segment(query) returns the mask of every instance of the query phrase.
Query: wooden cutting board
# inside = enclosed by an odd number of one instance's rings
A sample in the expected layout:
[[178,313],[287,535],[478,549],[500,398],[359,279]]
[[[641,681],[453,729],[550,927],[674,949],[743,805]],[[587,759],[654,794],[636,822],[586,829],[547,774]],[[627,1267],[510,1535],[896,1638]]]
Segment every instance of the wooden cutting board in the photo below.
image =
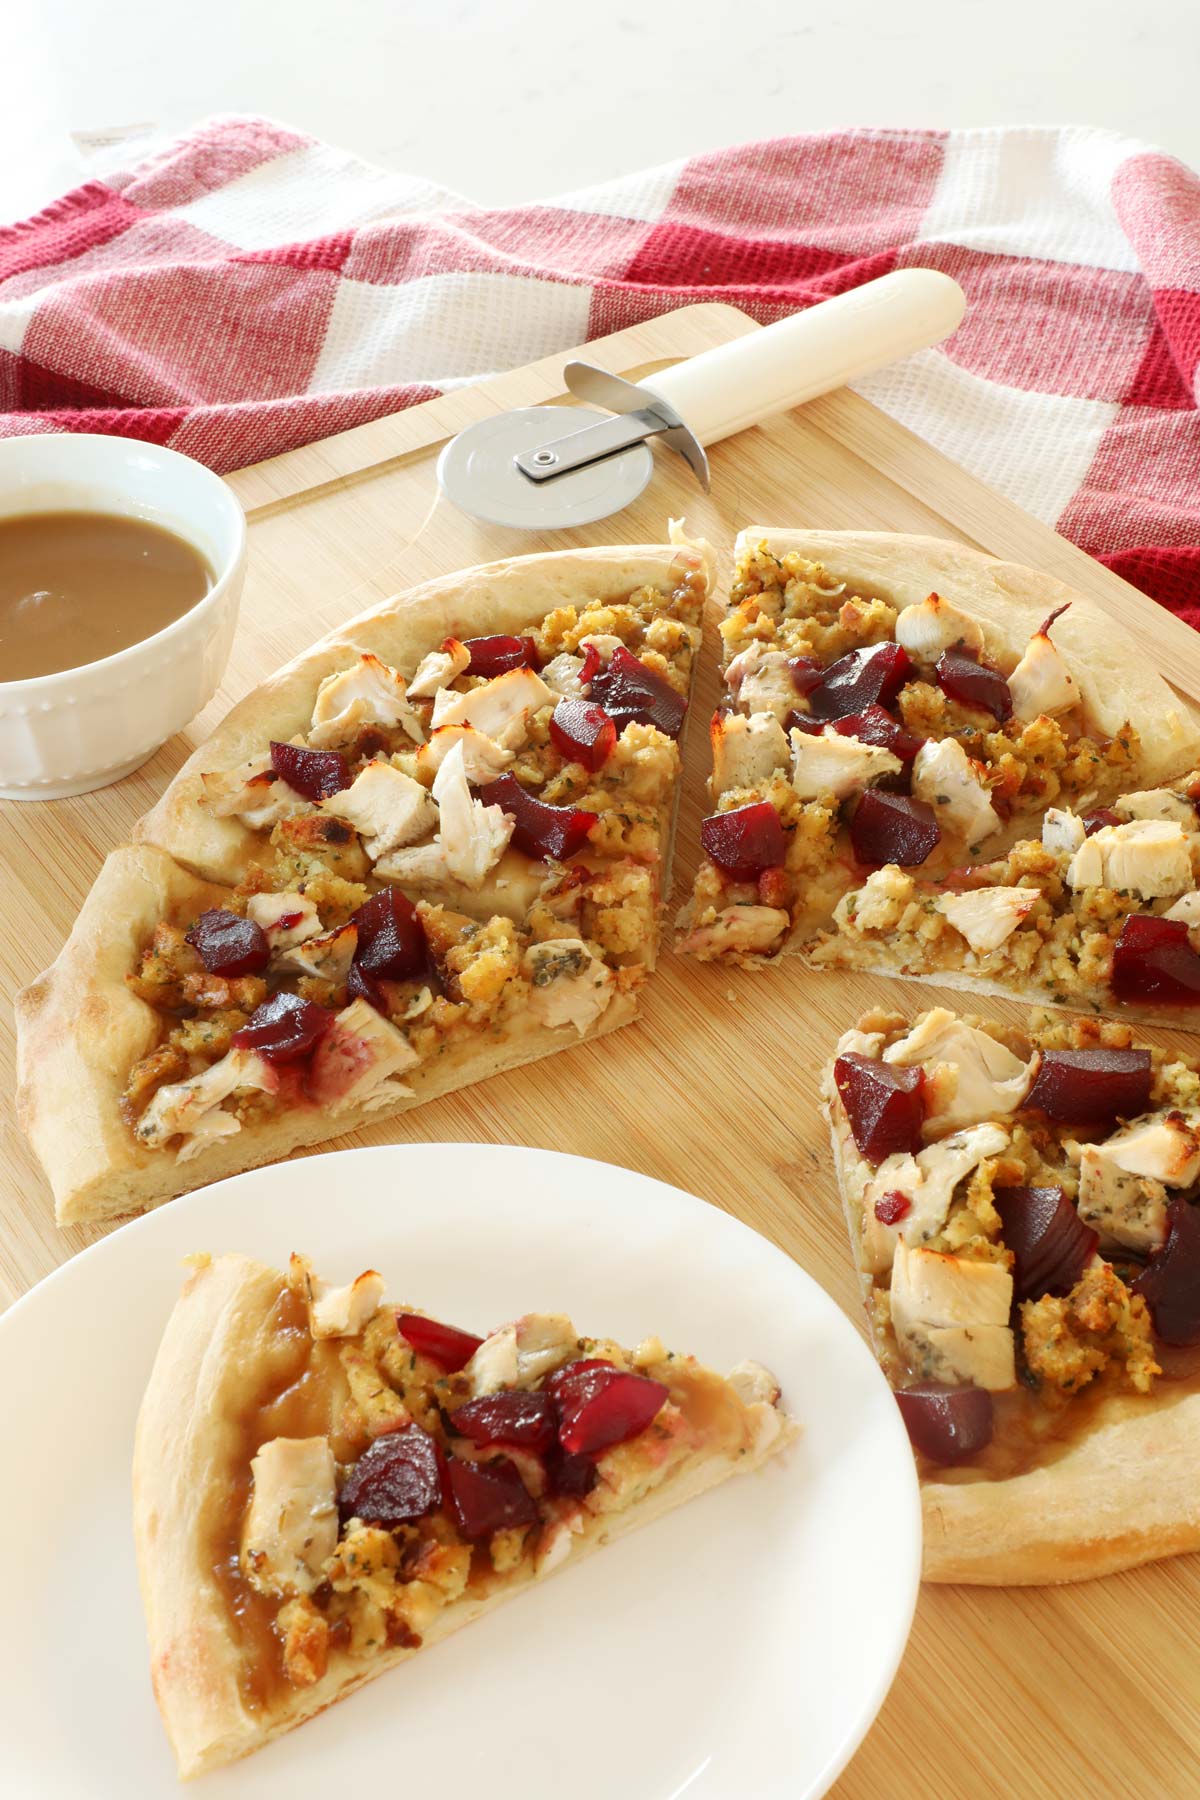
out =
[[[249,513],[251,554],[240,629],[222,690],[198,720],[131,777],[104,792],[42,805],[0,804],[0,1303],[9,1300],[99,1234],[53,1228],[48,1191],[13,1119],[12,995],[56,954],[100,864],[234,700],[316,637],[387,594],[479,560],[589,542],[659,540],[672,513],[720,547],[726,574],[733,535],[746,524],[897,530],[947,536],[1040,568],[1087,591],[1128,625],[1166,676],[1200,699],[1200,637],[862,400],[844,390],[715,447],[710,496],[700,496],[684,467],[660,452],[658,474],[636,504],[614,519],[578,532],[537,535],[480,526],[437,499],[434,465],[442,442],[471,421],[508,407],[562,401],[561,355],[243,471],[229,479]],[[343,1141],[480,1140],[545,1146],[625,1165],[691,1190],[747,1220],[810,1270],[856,1320],[862,1318],[815,1095],[819,1070],[843,1028],[871,1003],[914,1011],[932,1002],[930,991],[869,977],[813,976],[792,963],[754,975],[667,958],[647,991],[643,1023],[597,1045],[567,1052]],[[834,1791],[840,1800],[975,1800],[979,1797],[1195,1796],[1200,1725],[1194,1646],[1200,1606],[1200,1558],[1190,1556],[1099,1582],[1055,1590],[924,1589],[906,1659],[877,1725]],[[700,304],[590,344],[577,354],[633,377],[758,327],[733,307]],[[694,730],[687,752],[675,901],[691,882],[707,766],[706,733]],[[717,690],[715,644],[710,631],[693,716],[707,719]],[[798,1598],[796,1632],[821,1631]],[[1012,1018],[1020,1009],[979,1001],[977,1008]]]

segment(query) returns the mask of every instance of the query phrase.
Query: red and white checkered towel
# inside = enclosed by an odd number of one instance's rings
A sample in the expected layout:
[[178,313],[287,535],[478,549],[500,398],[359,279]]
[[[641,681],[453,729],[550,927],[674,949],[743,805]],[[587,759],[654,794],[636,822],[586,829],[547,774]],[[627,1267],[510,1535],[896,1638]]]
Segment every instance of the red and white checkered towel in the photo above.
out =
[[949,343],[872,376],[860,390],[936,446],[1200,627],[1200,179],[1172,158],[1100,130],[857,131],[778,140],[718,151],[539,204],[484,211],[427,183],[381,171],[301,134],[259,118],[222,118],[74,191],[28,222],[0,231],[0,434],[58,430],[116,431],[171,445],[226,471],[697,299],[729,300],[765,322],[901,265],[931,265],[954,275],[968,294],[967,319]]

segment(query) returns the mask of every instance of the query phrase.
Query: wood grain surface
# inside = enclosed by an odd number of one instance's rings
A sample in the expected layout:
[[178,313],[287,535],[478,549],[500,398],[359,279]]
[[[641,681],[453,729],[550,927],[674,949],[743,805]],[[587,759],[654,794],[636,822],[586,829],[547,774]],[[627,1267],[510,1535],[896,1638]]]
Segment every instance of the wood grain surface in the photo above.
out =
[[[530,534],[480,526],[436,498],[435,455],[446,438],[472,420],[512,406],[561,401],[561,355],[231,476],[251,519],[251,560],[239,632],[223,687],[206,712],[130,778],[100,793],[52,803],[0,805],[0,1301],[11,1299],[99,1234],[89,1229],[54,1230],[49,1193],[13,1118],[12,995],[55,955],[100,864],[231,703],[285,659],[374,600],[434,575],[497,556],[590,542],[659,540],[672,513],[712,539],[727,570],[733,534],[746,523],[929,532],[1035,565],[1085,590],[1129,625],[1168,679],[1200,699],[1200,637],[847,390],[714,447],[710,496],[666,453],[641,500],[614,519],[575,533]],[[744,1218],[806,1267],[856,1320],[861,1315],[815,1093],[819,1070],[844,1026],[872,1003],[913,1011],[931,1003],[931,990],[869,977],[814,976],[791,964],[753,974],[696,965],[667,954],[647,991],[642,1022],[622,1033],[445,1099],[343,1141],[472,1140],[545,1146],[628,1166],[688,1189]],[[1200,1687],[1195,1678],[1200,1559],[1193,1556],[1086,1585],[1050,1590],[923,1589],[908,1654],[876,1726],[833,1792],[841,1800],[1074,1800],[1084,1796],[1191,1797],[1200,1793]],[[587,346],[588,359],[633,376],[757,327],[735,309],[710,304],[685,309]],[[706,732],[693,728],[687,744],[675,905],[691,881],[707,765]],[[716,694],[715,634],[710,630],[692,719],[706,721]],[[1019,1009],[981,1000],[975,1009],[1013,1018]],[[821,1630],[798,1601],[796,1632]]]

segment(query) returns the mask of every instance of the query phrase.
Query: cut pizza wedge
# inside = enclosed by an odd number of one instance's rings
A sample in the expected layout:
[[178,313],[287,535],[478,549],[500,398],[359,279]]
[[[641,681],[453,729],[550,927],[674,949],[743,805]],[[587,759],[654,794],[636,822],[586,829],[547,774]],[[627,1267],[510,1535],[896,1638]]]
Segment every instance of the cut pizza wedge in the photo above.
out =
[[515,558],[431,583],[360,618],[295,661],[240,703],[186,764],[127,846],[111,853],[57,962],[18,998],[20,1117],[51,1179],[60,1224],[132,1211],[618,1027],[636,1015],[638,989],[655,963],[662,903],[669,887],[683,728],[708,579],[706,547],[680,543]]
[[746,1362],[725,1379],[650,1337],[631,1351],[606,1339],[582,1338],[562,1315],[528,1315],[482,1338],[383,1301],[383,1279],[371,1270],[344,1288],[330,1288],[297,1256],[285,1276],[244,1256],[198,1257],[166,1329],[139,1417],[134,1464],[134,1527],[156,1697],[183,1778],[242,1757],[565,1565],[778,1453],[796,1433],[771,1374]]
[[1060,1582],[1100,1575],[1200,1546],[1200,1062],[1137,1044],[1127,1024],[1034,1015],[1024,1031],[936,1008],[911,1022],[885,1011],[868,1015],[843,1037],[822,1082],[842,1199],[877,1356],[898,1397],[916,1452],[924,1499],[926,1579],[1002,1584]]
[[[1086,597],[1047,577],[953,543],[883,534],[792,532],[753,528],[740,534],[729,608],[723,622],[725,702],[713,721],[712,812],[701,824],[704,857],[681,923],[684,950],[706,959],[756,960],[796,951],[824,964],[920,974],[922,949],[934,934],[953,944],[953,925],[898,946],[893,911],[868,947],[846,929],[855,895],[876,869],[921,884],[924,896],[969,885],[972,870],[1043,834],[1043,821],[1067,812],[1090,821],[1125,795],[1127,803],[1200,764],[1200,729],[1128,634]],[[973,956],[994,950],[1023,922],[1015,903],[997,902],[994,917],[982,903],[962,910],[981,946],[957,939]],[[1121,869],[1089,852],[1085,884],[1112,893]],[[1030,988],[1011,979],[1015,945],[992,960],[1005,992]],[[1093,895],[1079,909],[1084,930],[1098,902]],[[1080,1000],[1094,973],[1086,956]],[[1056,983],[1033,983],[1045,998]],[[1045,923],[1040,911],[1025,934]],[[1014,886],[1026,871],[1013,863]]]

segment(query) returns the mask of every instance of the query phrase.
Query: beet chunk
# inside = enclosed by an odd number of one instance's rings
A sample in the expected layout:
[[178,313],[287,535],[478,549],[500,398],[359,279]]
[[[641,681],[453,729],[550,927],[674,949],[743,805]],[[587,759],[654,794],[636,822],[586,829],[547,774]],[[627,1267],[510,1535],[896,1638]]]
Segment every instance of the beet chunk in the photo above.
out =
[[272,741],[270,747],[273,773],[306,798],[317,802],[349,787],[352,781],[349,765],[341,754],[335,751],[320,751],[283,742]]
[[896,1399],[914,1448],[932,1461],[945,1465],[961,1462],[985,1448],[992,1438],[994,1425],[992,1397],[988,1391],[974,1386],[957,1387],[926,1380],[896,1392]]
[[938,684],[949,698],[990,713],[1002,725],[1012,716],[1012,697],[1007,679],[998,671],[963,650],[947,649],[939,658],[936,665]]
[[535,1524],[539,1516],[535,1502],[524,1485],[518,1470],[509,1458],[501,1457],[485,1462],[473,1462],[451,1457],[446,1459],[446,1482],[451,1512],[463,1536],[474,1542],[499,1530]]
[[1165,1244],[1131,1285],[1133,1290],[1145,1299],[1157,1335],[1170,1346],[1187,1347],[1200,1343],[1200,1211],[1180,1195],[1171,1200],[1168,1209],[1168,1234]]
[[558,703],[551,717],[549,728],[551,740],[562,756],[579,763],[592,773],[601,768],[615,747],[617,730],[614,720],[599,706],[585,701],[564,699]]
[[339,1498],[339,1514],[343,1524],[354,1516],[391,1530],[422,1517],[442,1503],[442,1459],[436,1440],[416,1423],[376,1438],[353,1467]]
[[850,826],[851,845],[855,858],[864,865],[877,866],[892,863],[905,867],[916,867],[926,860],[940,840],[941,832],[932,808],[924,802],[876,788],[868,788],[861,797]]
[[597,821],[598,815],[572,806],[555,806],[542,801],[528,791],[512,775],[506,774],[478,789],[479,797],[485,805],[497,805],[516,821],[511,841],[514,847],[533,858],[564,861],[581,849]]
[[462,640],[464,647],[470,652],[471,660],[465,673],[475,676],[493,678],[523,665],[536,670],[540,667],[535,641],[529,636],[493,635]]
[[1149,1106],[1152,1081],[1151,1055],[1148,1049],[1094,1049],[1044,1052],[1034,1083],[1024,1105],[1042,1110],[1050,1118],[1079,1125],[1104,1125],[1120,1117],[1133,1118]]
[[[848,652],[823,671],[821,680],[807,692],[812,716],[828,721],[833,721],[851,714],[860,714],[871,704],[889,706],[913,672],[912,661],[901,646],[891,641]],[[796,684],[796,667],[792,664],[792,680]]]
[[279,991],[256,1008],[246,1025],[234,1032],[231,1041],[234,1046],[254,1051],[269,1062],[292,1062],[309,1055],[333,1023],[334,1015],[329,1009],[285,991]]
[[1100,1243],[1097,1232],[1086,1225],[1060,1187],[1013,1187],[994,1189],[994,1201],[1002,1222],[1003,1243],[1014,1255],[1014,1292],[1016,1300],[1035,1299],[1047,1294],[1064,1296],[1072,1289]]
[[214,908],[202,912],[186,934],[186,941],[198,951],[207,972],[232,977],[257,973],[266,968],[270,960],[270,946],[265,933],[254,921],[226,909]]
[[597,670],[590,678],[589,697],[607,712],[620,732],[632,721],[652,725],[669,737],[678,738],[689,703],[662,675],[642,662],[622,645],[614,651],[606,668]]
[[1192,948],[1185,922],[1146,914],[1130,914],[1114,947],[1112,966],[1112,990],[1117,999],[1138,1004],[1191,1005],[1200,1003],[1200,958]]
[[707,816],[701,823],[701,841],[703,850],[716,865],[736,880],[753,880],[766,869],[783,865],[786,853],[787,839],[777,811],[770,803],[763,801]]
[[556,1442],[559,1422],[559,1407],[552,1393],[512,1389],[468,1401],[451,1415],[453,1430],[480,1446],[496,1444],[522,1447],[538,1452],[545,1452]]
[[924,1120],[923,1072],[920,1066],[902,1066],[851,1053],[837,1058],[833,1078],[860,1154],[876,1165],[893,1153],[919,1151]]
[[559,1443],[566,1453],[594,1455],[616,1444],[624,1443],[647,1428],[670,1396],[665,1384],[625,1371],[601,1360],[588,1358],[555,1372],[551,1390],[561,1409]]

